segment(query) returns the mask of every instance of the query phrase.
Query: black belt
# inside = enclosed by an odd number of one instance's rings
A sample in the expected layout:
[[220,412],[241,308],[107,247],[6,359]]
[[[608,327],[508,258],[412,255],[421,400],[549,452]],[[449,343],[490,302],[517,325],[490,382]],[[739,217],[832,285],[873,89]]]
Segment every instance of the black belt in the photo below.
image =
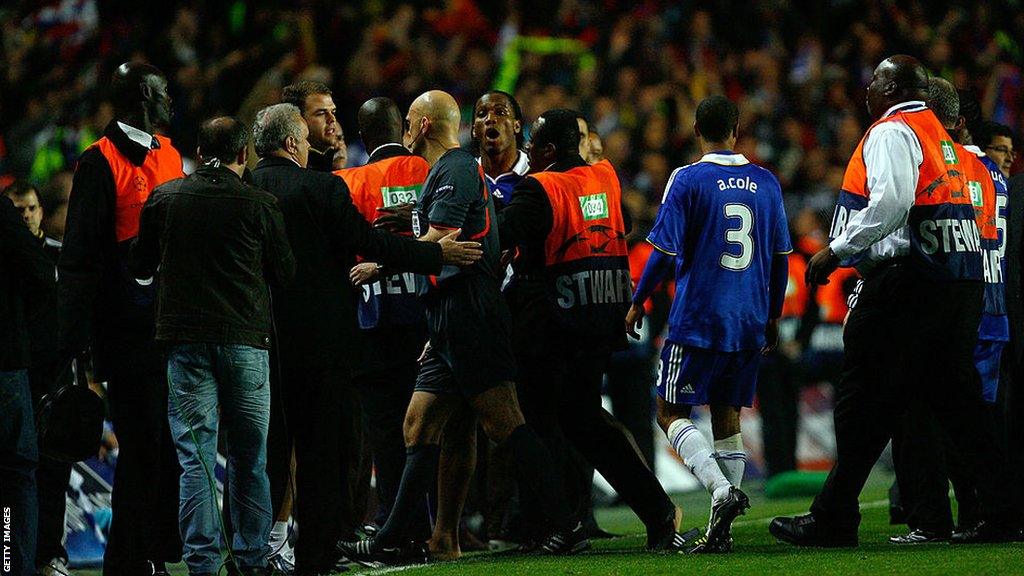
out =
[[865,280],[868,280],[891,268],[894,268],[906,265],[907,257],[902,256],[887,259],[874,264],[874,265],[867,273],[861,272],[858,268],[858,271]]

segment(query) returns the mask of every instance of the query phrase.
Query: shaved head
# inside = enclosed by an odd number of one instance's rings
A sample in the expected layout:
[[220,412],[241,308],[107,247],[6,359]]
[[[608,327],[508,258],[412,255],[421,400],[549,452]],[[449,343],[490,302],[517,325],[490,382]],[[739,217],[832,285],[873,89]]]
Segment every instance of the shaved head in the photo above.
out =
[[902,102],[913,100],[927,101],[929,86],[928,82],[929,76],[927,70],[916,58],[908,55],[896,55],[883,60],[876,68],[867,91],[867,104],[870,114],[874,117],[879,117],[889,108]]
[[438,90],[432,90],[421,95],[410,105],[410,111],[414,110],[419,114],[427,118],[436,129],[449,134],[457,135],[460,124],[460,115],[458,103],[451,95],[446,92]]
[[133,62],[126,62],[116,68],[111,78],[110,87],[111,98],[117,118],[147,132],[152,132],[157,126],[165,126],[170,122],[171,112],[171,104],[167,89],[167,80],[160,70],[149,64]]
[[422,94],[413,101],[406,116],[406,121],[404,129],[403,142],[411,151],[428,159],[435,157],[438,150],[427,152],[431,148],[445,150],[458,147],[458,134],[460,126],[460,112],[458,102],[446,91],[432,90]]
[[368,153],[382,145],[402,141],[402,119],[400,111],[397,105],[392,99],[385,97],[375,97],[365,102],[358,111],[358,122],[360,134]]

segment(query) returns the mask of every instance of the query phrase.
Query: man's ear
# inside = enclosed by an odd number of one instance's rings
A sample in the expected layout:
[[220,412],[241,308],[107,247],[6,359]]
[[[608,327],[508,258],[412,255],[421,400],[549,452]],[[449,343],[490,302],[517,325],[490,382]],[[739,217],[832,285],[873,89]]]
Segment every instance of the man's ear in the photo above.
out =
[[738,122],[733,128],[731,134],[732,138],[734,139],[738,139]]
[[887,96],[891,96],[897,92],[898,88],[898,85],[895,81],[891,81],[886,84],[882,90],[882,93]]
[[522,132],[522,125],[521,121],[515,119],[514,124],[514,134],[521,134]]
[[966,118],[962,116],[958,117],[958,118],[954,127],[954,133],[958,133],[962,131],[966,128]]
[[698,128],[696,123],[694,123],[693,126],[693,130],[696,137],[701,137],[701,134]]
[[152,89],[146,82],[141,82],[139,85],[141,95],[145,101],[150,101],[153,97]]
[[249,147],[245,145],[241,150],[238,155],[237,159],[237,163],[243,166],[247,164],[248,159]]

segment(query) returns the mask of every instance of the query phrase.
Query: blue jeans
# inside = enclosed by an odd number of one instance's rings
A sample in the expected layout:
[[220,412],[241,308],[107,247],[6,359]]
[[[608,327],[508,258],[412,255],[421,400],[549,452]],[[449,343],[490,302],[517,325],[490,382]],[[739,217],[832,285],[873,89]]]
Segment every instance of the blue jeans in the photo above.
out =
[[[11,574],[15,576],[32,576],[35,572],[35,557],[38,511],[35,471],[38,463],[38,452],[29,381],[26,370],[0,371],[0,524],[11,523],[10,542],[3,542],[4,548],[11,547]],[[6,566],[0,566],[0,571],[6,572]]]
[[221,525],[215,494],[211,492],[211,480],[216,462],[219,419],[223,418],[226,428],[229,477],[227,491],[230,502],[230,515],[234,533],[230,548],[235,561],[240,568],[264,567],[270,552],[268,542],[272,519],[269,481],[266,471],[266,443],[269,421],[270,394],[269,381],[269,356],[266,350],[240,345],[182,344],[173,347],[168,358],[169,420],[181,467],[179,520],[186,564],[191,574],[216,574],[221,564]]

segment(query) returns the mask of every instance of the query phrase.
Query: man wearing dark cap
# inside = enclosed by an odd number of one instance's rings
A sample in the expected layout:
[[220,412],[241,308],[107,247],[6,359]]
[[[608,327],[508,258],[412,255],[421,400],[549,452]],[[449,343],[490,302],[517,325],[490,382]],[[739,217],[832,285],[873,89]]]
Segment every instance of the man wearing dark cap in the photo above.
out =
[[140,210],[154,187],[183,175],[181,157],[167,137],[153,134],[170,121],[170,99],[167,92],[167,80],[159,70],[147,64],[125,63],[116,69],[110,85],[116,117],[105,129],[103,137],[86,149],[78,161],[69,202],[63,251],[59,263],[58,296],[61,350],[67,359],[91,347],[95,380],[107,382],[110,413],[120,444],[112,500],[113,517],[104,560],[105,576],[163,573],[165,562],[177,562],[182,554],[177,521],[179,468],[168,429],[166,364],[153,339],[156,284],[152,278],[140,281],[129,275],[127,264],[129,248],[138,231]]
[[849,162],[833,223],[831,244],[810,258],[806,274],[807,284],[825,284],[837,266],[855,266],[863,278],[844,331],[844,370],[836,391],[835,422],[837,441],[837,461],[807,516],[773,519],[769,529],[778,539],[796,545],[824,547],[857,546],[859,520],[858,497],[873,466],[893,434],[911,396],[926,399],[934,413],[957,416],[944,427],[966,460],[965,469],[978,489],[980,521],[953,535],[952,542],[1005,541],[1012,533],[1001,496],[1002,484],[989,464],[995,461],[990,427],[986,424],[979,377],[972,362],[983,305],[983,266],[980,234],[958,151],[942,124],[926,106],[929,76],[923,66],[911,56],[898,55],[879,63],[867,91],[867,109],[876,119]]

